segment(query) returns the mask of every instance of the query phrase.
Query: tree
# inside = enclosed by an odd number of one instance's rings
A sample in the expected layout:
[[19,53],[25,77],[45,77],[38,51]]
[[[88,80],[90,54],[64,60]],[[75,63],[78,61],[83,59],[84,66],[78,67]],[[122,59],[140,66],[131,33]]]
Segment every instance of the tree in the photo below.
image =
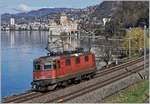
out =
[[104,29],[105,33],[109,36],[107,37],[118,37],[119,35],[119,37],[125,33],[122,33],[121,28],[121,26],[119,22],[116,22],[112,20],[113,21],[107,22],[106,21],[105,30]]
[[122,44],[123,47],[127,50],[129,50],[129,40],[131,43],[131,49],[133,53],[137,53],[138,52],[142,49],[144,48],[144,30],[141,28],[133,28],[129,30],[128,31]]
[[125,32],[126,32],[124,28],[123,29],[120,23],[113,20],[112,20],[108,22],[107,21],[104,27],[100,27],[96,28],[95,33],[96,35],[100,35],[105,37],[106,38],[113,38],[111,37],[116,38],[120,38],[125,36]]
[[105,40],[108,42],[105,44],[104,51],[103,50],[104,53],[102,57],[101,57],[106,64],[106,67],[109,63],[110,60],[111,62],[112,56],[112,51],[113,49],[111,45],[109,40]]
[[149,24],[149,2],[147,1],[121,1],[117,7],[116,10],[114,10],[112,17],[114,20],[119,22],[122,23],[123,27],[134,27],[138,26],[140,22],[146,22],[147,27]]

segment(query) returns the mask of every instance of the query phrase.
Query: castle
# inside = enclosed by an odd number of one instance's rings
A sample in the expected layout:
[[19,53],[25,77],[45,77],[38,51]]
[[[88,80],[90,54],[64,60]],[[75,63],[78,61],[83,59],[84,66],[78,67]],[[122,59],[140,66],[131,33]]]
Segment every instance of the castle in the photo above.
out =
[[53,35],[60,35],[61,32],[65,32],[69,34],[67,35],[76,34],[78,32],[78,28],[77,30],[78,24],[78,20],[72,20],[67,17],[66,14],[62,13],[60,17],[60,18],[59,22],[52,21],[50,22],[49,31],[51,31]]
[[[64,50],[70,50],[74,49],[79,46],[79,43],[77,37],[80,35],[78,29],[78,25],[79,21],[77,20],[72,20],[67,17],[66,14],[62,13],[60,17],[59,21],[53,21],[55,20],[50,21],[49,30],[50,33],[49,36],[53,35],[55,35],[51,37],[49,37],[49,46],[47,47],[51,48],[49,47],[53,48],[51,47],[58,47],[56,46],[55,45],[55,44],[52,44],[57,41],[57,43],[60,37],[61,37],[61,33],[65,32],[65,36],[67,37],[63,38],[64,46]],[[58,46],[62,45],[61,44],[60,42],[58,43],[57,44],[60,44]],[[53,37],[55,36],[59,36],[56,38]]]

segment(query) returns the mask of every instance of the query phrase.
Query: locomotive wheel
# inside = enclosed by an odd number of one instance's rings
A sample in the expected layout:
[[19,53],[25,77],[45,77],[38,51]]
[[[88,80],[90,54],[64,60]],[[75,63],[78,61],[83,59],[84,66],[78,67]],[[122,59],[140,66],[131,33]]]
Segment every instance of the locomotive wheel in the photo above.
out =
[[47,87],[45,87],[37,86],[36,92],[37,91],[43,92],[48,91]]
[[63,81],[62,83],[61,81],[61,85],[64,89],[68,84],[68,82],[67,81]]
[[94,77],[94,75],[91,75],[90,78],[93,79]]
[[76,77],[78,78],[74,79],[74,84],[79,84],[81,81],[81,77]]
[[91,75],[89,73],[86,77],[86,80],[90,80],[91,79]]
[[48,86],[48,90],[52,91],[56,89],[57,88],[57,84],[52,85]]
[[70,85],[71,83],[72,85],[72,80],[71,79],[66,82]]
[[94,78],[95,73],[91,73],[87,75],[86,74],[86,79],[89,80],[93,78]]
[[86,75],[82,75],[81,80],[86,80],[87,78],[87,76]]

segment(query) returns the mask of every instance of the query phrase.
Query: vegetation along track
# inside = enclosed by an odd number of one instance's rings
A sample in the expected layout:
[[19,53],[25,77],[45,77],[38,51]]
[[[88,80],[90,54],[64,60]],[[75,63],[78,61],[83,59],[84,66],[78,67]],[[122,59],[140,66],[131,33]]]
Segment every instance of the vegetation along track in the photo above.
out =
[[[51,93],[51,91],[49,92],[44,93],[36,92],[30,92],[18,95],[18,96],[10,98],[3,99],[2,102],[7,103],[12,102],[16,102],[17,103],[27,101],[31,99],[39,97],[47,94]],[[96,74],[95,78],[101,76],[105,75],[118,70],[122,70],[121,69],[137,63],[143,61],[143,57],[139,57],[141,58],[138,58],[134,60],[132,60],[128,62],[121,64],[117,66],[114,66],[114,67],[99,71],[97,71],[97,76]]]
[[66,95],[60,96],[60,97],[47,102],[45,103],[50,103],[54,102],[61,103],[66,102],[73,99],[81,96],[87,93],[91,92],[95,90],[103,87],[114,82],[124,78],[143,69],[144,68],[143,64],[142,66],[139,66],[131,70],[126,72],[120,73],[120,75],[117,75],[110,78],[106,80],[104,80],[100,82],[94,84],[86,87],[82,89],[77,90]]

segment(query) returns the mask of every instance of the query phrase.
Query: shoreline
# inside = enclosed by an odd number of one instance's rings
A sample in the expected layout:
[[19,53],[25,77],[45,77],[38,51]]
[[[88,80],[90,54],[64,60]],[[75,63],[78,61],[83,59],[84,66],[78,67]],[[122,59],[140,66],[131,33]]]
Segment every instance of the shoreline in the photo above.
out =
[[49,32],[49,30],[2,30],[1,31],[7,32],[11,32],[15,31],[13,32],[18,31],[27,31],[32,32],[33,31],[37,31],[42,32],[40,31],[44,32],[42,31]]
[[7,96],[1,97],[1,99],[5,99],[13,97],[18,96],[22,94],[24,94],[32,91],[31,88],[30,90],[26,90],[22,92],[14,94],[11,94]]

